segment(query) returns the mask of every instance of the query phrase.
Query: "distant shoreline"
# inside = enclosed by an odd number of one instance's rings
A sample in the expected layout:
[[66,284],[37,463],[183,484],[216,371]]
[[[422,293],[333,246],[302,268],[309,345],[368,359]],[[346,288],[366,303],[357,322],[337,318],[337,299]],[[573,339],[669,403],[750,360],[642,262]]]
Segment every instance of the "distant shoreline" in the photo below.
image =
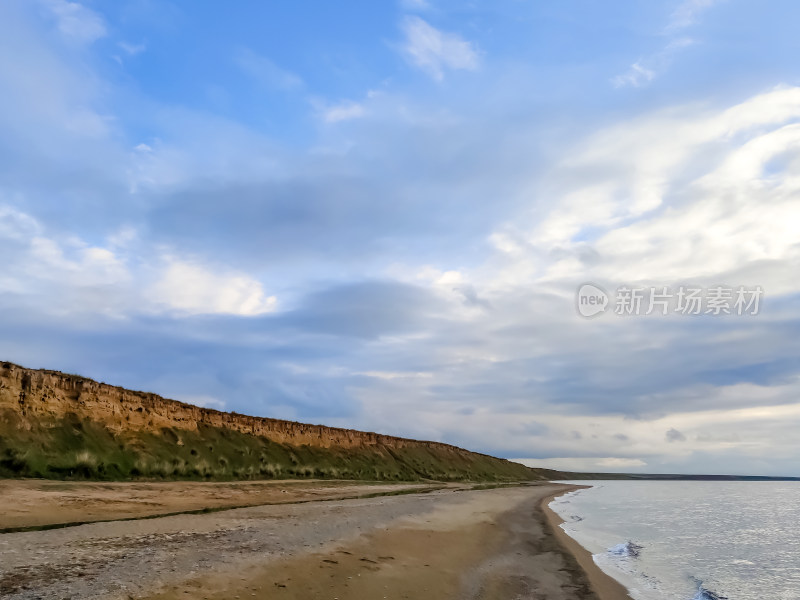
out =
[[686,481],[723,482],[800,482],[800,477],[780,476],[727,475],[702,475],[680,474],[656,474],[600,473],[556,472],[560,475],[549,479],[554,482],[567,481]]

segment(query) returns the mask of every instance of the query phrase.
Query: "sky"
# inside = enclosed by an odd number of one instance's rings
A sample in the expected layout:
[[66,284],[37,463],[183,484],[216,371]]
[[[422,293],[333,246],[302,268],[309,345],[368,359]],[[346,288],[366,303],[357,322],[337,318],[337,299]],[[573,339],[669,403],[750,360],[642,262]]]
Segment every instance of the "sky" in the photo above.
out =
[[[800,9],[794,1],[682,0],[657,1],[406,0],[281,3],[144,0],[3,0],[0,11],[0,358],[30,367],[55,369],[222,410],[437,440],[535,465],[595,471],[800,475],[800,39],[795,32]],[[586,318],[575,292],[588,283],[608,300],[599,314]],[[678,293],[692,288],[706,300],[698,315],[680,312]],[[671,298],[668,310],[648,310],[655,288]],[[741,289],[759,301],[739,315],[734,301]],[[625,290],[643,290],[642,311],[624,303]],[[726,312],[712,310],[712,295],[730,294]]]

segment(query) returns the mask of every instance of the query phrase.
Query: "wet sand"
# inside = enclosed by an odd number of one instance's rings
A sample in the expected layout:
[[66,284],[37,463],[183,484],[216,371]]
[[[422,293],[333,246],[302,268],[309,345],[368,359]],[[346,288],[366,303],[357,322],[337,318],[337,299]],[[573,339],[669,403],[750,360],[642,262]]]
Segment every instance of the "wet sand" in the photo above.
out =
[[[586,575],[593,589],[602,600],[631,600],[629,593],[624,586],[601,570],[594,562],[592,554],[566,533],[560,526],[565,521],[548,506],[554,498],[567,492],[561,491],[544,498],[541,502],[541,509],[550,528],[559,542],[576,560]],[[588,486],[573,486],[573,489],[580,489]]]
[[227,600],[239,598],[359,600],[366,598],[454,599],[627,600],[627,595],[598,576],[604,576],[556,526],[544,503],[555,494],[570,490],[575,486],[544,484],[489,490],[446,489],[420,494],[250,507],[206,514],[186,514],[146,520],[99,523],[54,530],[0,534],[0,596],[10,599],[87,599],[91,598],[168,600],[187,599]]

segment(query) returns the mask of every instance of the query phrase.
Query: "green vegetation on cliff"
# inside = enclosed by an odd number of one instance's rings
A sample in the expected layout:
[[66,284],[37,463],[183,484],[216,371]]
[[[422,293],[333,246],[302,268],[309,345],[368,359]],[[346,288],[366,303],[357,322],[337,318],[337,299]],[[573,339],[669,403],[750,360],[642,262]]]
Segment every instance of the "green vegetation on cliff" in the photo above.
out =
[[167,428],[154,432],[132,430],[114,433],[98,422],[72,415],[59,419],[48,418],[24,421],[13,411],[0,411],[0,477],[35,477],[39,478],[121,480],[138,478],[157,479],[220,480],[286,478],[326,478],[366,480],[412,481],[422,479],[443,480],[502,481],[539,479],[535,472],[522,465],[480,454],[421,445],[396,448],[379,445],[371,447],[349,448],[280,444],[263,437],[245,434],[234,430],[201,425],[195,430]]

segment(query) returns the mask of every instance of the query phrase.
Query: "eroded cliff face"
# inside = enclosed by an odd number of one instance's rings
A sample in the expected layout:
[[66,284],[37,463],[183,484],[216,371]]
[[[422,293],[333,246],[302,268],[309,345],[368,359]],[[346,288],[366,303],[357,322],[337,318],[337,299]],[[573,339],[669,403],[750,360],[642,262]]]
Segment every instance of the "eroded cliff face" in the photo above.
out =
[[28,369],[7,362],[0,364],[0,411],[11,410],[19,416],[18,427],[29,427],[36,422],[49,418],[61,419],[71,414],[100,423],[113,432],[134,431],[157,431],[163,428],[194,430],[203,425],[234,430],[242,433],[265,437],[279,443],[320,447],[362,448],[380,446],[391,448],[424,447],[447,453],[462,454],[474,454],[460,448],[436,442],[419,441],[373,433],[228,413],[195,406],[163,398],[155,394],[132,391],[77,376],[54,371]]

